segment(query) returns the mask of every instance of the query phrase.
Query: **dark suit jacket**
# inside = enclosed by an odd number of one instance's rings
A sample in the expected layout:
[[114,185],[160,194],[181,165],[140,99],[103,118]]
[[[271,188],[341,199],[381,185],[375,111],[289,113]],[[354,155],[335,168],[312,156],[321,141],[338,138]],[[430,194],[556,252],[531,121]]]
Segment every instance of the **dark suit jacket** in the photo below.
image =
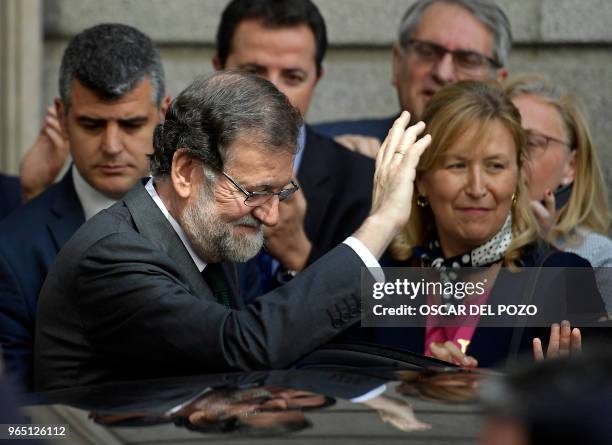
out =
[[387,118],[354,120],[330,122],[318,124],[314,126],[314,130],[324,135],[331,137],[347,134],[352,134],[368,136],[377,138],[382,142],[386,137],[393,123],[397,116]]
[[307,204],[307,209],[304,222],[306,234],[313,245],[308,263],[311,263],[336,246],[353,233],[361,224],[368,214],[371,206],[371,198],[375,166],[373,160],[348,150],[329,138],[318,134],[306,126],[306,143],[298,174],[298,179],[303,190]]
[[0,174],[0,219],[2,219],[15,209],[21,205],[19,178]]
[[[564,319],[571,318],[567,313],[576,314],[582,313],[593,314],[592,321],[597,320],[604,312],[603,302],[596,285],[593,272],[588,261],[574,254],[558,251],[545,246],[529,249],[523,260],[525,268],[518,274],[499,274],[489,296],[487,304],[521,304],[524,297],[531,298],[538,308],[539,312],[547,314],[550,322],[560,322]],[[483,326],[479,324],[467,349],[467,354],[477,358],[480,367],[491,367],[503,365],[507,361],[515,361],[519,355],[532,355],[532,339],[538,337],[547,345],[551,327],[501,327]],[[424,354],[425,338],[425,328],[413,327],[396,327],[362,328],[355,326],[346,334],[345,341],[360,340],[394,347]],[[391,261],[382,266],[393,267],[408,266],[406,262]],[[535,275],[539,267],[550,268],[547,272]],[[602,331],[606,328],[590,328]]]
[[72,176],[69,171],[60,182],[54,185],[41,195],[18,209],[0,223],[0,339],[8,372],[21,380],[27,388],[32,385],[32,359],[35,318],[38,296],[44,280],[53,261],[60,249],[85,220],[82,208],[73,186]]
[[[122,201],[95,216],[79,229],[58,255],[41,292],[38,308],[35,344],[35,389],[50,389],[109,381],[237,370],[266,369],[284,367],[333,337],[357,320],[360,314],[359,287],[362,262],[356,253],[346,245],[339,246],[289,284],[265,295],[246,308],[227,309],[216,301],[178,236],[142,185],[138,184]],[[239,305],[239,290],[229,273],[234,304]]]

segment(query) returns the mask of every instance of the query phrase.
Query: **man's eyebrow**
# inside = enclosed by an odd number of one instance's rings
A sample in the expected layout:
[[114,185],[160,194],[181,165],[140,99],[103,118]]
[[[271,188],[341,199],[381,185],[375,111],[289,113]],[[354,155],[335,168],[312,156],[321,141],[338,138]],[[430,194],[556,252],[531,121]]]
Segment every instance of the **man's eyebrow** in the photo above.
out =
[[265,182],[253,185],[243,185],[247,191],[279,191],[284,189],[291,184],[290,180],[284,185],[279,187]]
[[[133,124],[146,123],[150,118],[146,115],[141,116],[136,116],[124,119],[118,119],[118,122],[122,123]],[[91,123],[102,124],[108,121],[110,119],[99,118],[88,116],[77,116],[76,119],[78,122]]]
[[308,71],[300,67],[289,67],[291,68],[282,69],[283,73],[295,74],[299,74],[307,77],[308,75]]
[[248,63],[245,63],[238,65],[238,69],[242,70],[251,68],[260,69],[266,69],[266,67],[262,65],[256,63],[250,62],[246,62]]
[[149,117],[145,115],[146,116],[135,116],[130,118],[124,119],[119,119],[120,124],[128,124],[135,125],[142,124],[146,123],[149,119]]
[[81,123],[94,124],[104,124],[106,121],[106,119],[101,119],[88,116],[77,116],[76,118],[77,122]]

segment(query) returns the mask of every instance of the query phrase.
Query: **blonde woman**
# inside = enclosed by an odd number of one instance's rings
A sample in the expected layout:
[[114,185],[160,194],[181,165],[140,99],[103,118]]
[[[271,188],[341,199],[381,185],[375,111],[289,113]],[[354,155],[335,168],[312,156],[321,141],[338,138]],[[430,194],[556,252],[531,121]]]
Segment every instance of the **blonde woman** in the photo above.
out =
[[571,96],[562,92],[545,78],[537,75],[522,75],[510,79],[504,88],[521,114],[522,124],[526,131],[528,154],[524,168],[524,173],[533,211],[543,231],[555,246],[563,250],[576,253],[589,261],[594,268],[598,287],[606,305],[607,312],[612,314],[612,268],[612,241],[607,237],[610,226],[610,216],[605,183],[599,165],[596,152],[586,120],[575,99]]
[[[596,321],[603,313],[603,307],[589,263],[577,255],[556,250],[538,238],[538,229],[530,208],[529,197],[522,178],[522,169],[526,153],[526,136],[521,126],[520,113],[497,84],[468,81],[448,86],[436,93],[425,109],[424,120],[432,137],[431,147],[421,156],[417,169],[410,221],[391,246],[392,259],[385,266],[413,266],[432,267],[443,270],[477,267],[485,269],[490,283],[485,298],[492,304],[502,301],[520,302],[520,293],[530,279],[529,268],[555,267],[556,279],[547,281],[535,278],[532,297],[537,304],[564,307],[559,301],[574,302],[580,288],[580,301]],[[539,337],[548,336],[549,328],[527,328],[519,332],[511,327],[501,328],[462,326],[451,328],[434,328],[426,322],[426,328],[378,328],[370,331],[368,340],[407,349],[466,366],[494,366],[520,351],[532,350],[538,358],[544,355]],[[579,348],[581,340],[579,331],[565,322],[552,326],[549,351],[552,355]],[[582,268],[585,272],[579,282],[566,273],[568,267]],[[502,266],[518,272],[511,281],[507,277],[513,274],[499,273]],[[562,297],[554,287],[562,282]]]

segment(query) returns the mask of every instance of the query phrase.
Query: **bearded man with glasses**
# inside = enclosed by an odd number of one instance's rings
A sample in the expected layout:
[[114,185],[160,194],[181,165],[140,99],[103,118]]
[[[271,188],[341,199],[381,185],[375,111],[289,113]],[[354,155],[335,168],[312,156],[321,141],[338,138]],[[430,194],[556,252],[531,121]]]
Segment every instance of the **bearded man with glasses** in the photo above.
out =
[[[392,83],[397,91],[400,109],[410,111],[412,123],[419,121],[426,105],[434,94],[444,86],[462,80],[502,80],[508,76],[507,65],[512,39],[510,23],[502,9],[491,0],[418,0],[406,11],[399,26],[398,39],[393,49]],[[395,116],[390,118],[343,121],[316,125],[317,131],[332,137],[349,148],[363,154],[374,157]]]
[[49,274],[40,295],[35,342],[35,389],[47,390],[113,381],[244,370],[285,368],[361,319],[361,274],[364,267],[380,268],[377,260],[410,217],[410,203],[418,158],[432,139],[428,136],[416,139],[424,130],[423,123],[407,128],[409,117],[405,112],[396,122],[377,163],[370,214],[354,233],[286,284],[246,305],[242,297],[249,289],[241,286],[236,264],[255,256],[263,245],[263,229],[279,223],[279,203],[298,189],[292,178],[302,118],[300,113],[272,83],[255,75],[222,70],[206,78],[197,79],[171,102],[163,123],[156,127],[151,162],[152,177],[145,185],[138,183],[120,202],[90,219],[62,249]]

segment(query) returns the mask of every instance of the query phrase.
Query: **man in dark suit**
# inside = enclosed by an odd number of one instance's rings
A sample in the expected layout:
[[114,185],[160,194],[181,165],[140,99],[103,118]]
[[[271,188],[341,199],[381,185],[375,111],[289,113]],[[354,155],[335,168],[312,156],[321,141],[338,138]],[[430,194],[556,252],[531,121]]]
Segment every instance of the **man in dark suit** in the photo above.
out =
[[2,174],[0,174],[0,219],[2,219],[20,205],[20,195],[19,178]]
[[[266,229],[266,250],[274,258],[273,262],[265,252],[257,259],[265,279],[275,278],[284,281],[334,247],[356,229],[366,217],[369,211],[374,164],[371,160],[345,149],[330,138],[319,135],[306,125],[302,127],[299,144],[301,148],[296,157],[295,174],[303,192],[295,195],[280,206],[280,223],[275,227]],[[325,22],[316,6],[309,0],[233,0],[225,8],[217,31],[217,52],[212,62],[216,69],[238,69],[263,77],[274,84],[305,117],[316,86],[323,74],[322,63],[327,45]]]
[[163,124],[156,127],[152,160],[153,178],[144,186],[139,183],[123,200],[92,218],[64,246],[47,277],[40,296],[35,345],[35,388],[50,389],[108,381],[236,370],[283,368],[338,334],[360,318],[360,271],[365,265],[377,267],[377,259],[410,216],[410,206],[401,205],[411,199],[417,159],[431,140],[428,135],[415,142],[424,125],[405,128],[409,119],[405,113],[393,128],[390,142],[381,153],[371,213],[356,232],[289,283],[244,306],[238,289],[234,261],[245,261],[257,254],[263,243],[263,227],[279,223],[279,204],[298,188],[292,179],[297,139],[301,122],[300,114],[270,82],[253,75],[221,71],[205,79],[197,79],[171,103]]
[[164,93],[163,71],[159,54],[152,41],[138,30],[124,25],[110,24],[87,29],[72,39],[63,55],[59,84],[60,98],[55,101],[63,135],[69,142],[74,164],[61,181],[5,219],[0,225],[0,340],[8,371],[27,388],[32,382],[33,339],[38,295],[51,264],[61,248],[82,224],[100,210],[111,205],[125,194],[149,169],[147,154],[151,154],[153,129],[165,112],[169,99]]
[[[502,9],[491,0],[418,0],[411,5],[404,15],[399,26],[398,39],[393,49],[392,84],[396,87],[400,108],[411,113],[413,123],[419,121],[426,105],[434,94],[444,86],[462,80],[504,79],[508,72],[506,68],[512,40],[510,23]],[[344,145],[362,154],[374,157],[380,143],[386,135],[386,128],[396,118],[390,118],[332,122],[315,126],[316,131],[335,138]]]

